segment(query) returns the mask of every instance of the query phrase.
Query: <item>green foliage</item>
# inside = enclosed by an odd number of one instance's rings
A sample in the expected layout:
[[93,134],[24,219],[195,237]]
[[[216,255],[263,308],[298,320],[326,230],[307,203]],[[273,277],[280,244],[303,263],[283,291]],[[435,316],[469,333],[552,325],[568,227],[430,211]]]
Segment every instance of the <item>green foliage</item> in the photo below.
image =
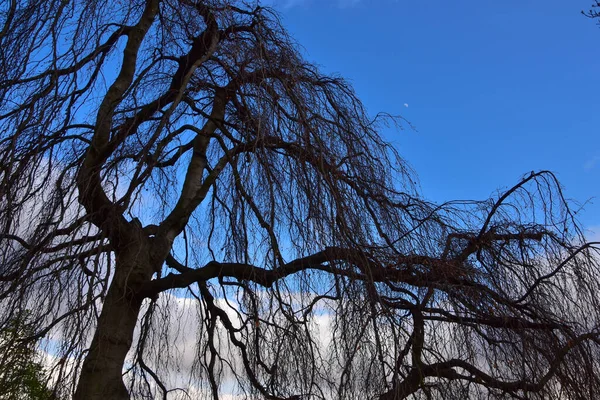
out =
[[9,325],[0,330],[0,400],[45,400],[56,399],[48,387],[44,368],[39,359],[35,342],[23,340],[33,333],[31,326],[24,317],[13,319]]

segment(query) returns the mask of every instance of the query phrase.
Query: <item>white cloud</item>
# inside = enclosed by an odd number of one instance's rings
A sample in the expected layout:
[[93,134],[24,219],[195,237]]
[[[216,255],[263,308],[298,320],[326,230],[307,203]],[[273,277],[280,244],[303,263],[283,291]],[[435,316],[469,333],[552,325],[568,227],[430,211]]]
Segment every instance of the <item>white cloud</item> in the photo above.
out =
[[[168,293],[162,293],[159,298],[153,320],[156,328],[149,336],[150,343],[156,350],[149,353],[144,361],[157,371],[163,382],[168,388],[180,388],[184,390],[169,392],[168,400],[199,399],[207,399],[212,398],[206,379],[197,374],[199,361],[206,356],[204,345],[206,338],[203,332],[204,316],[196,299],[188,297],[178,297]],[[215,346],[228,365],[221,365],[220,382],[220,398],[230,400],[248,398],[237,394],[242,391],[233,374],[244,375],[241,358],[238,350],[231,345],[225,329],[219,324],[216,333]],[[327,312],[324,304],[316,306],[308,327],[319,351],[326,360],[333,340],[332,324],[334,316]],[[215,298],[216,305],[226,312],[233,325],[240,328],[241,324],[239,305],[233,300],[227,301],[223,298]],[[292,292],[285,297],[288,302],[297,306],[313,298],[310,294],[300,294]],[[257,298],[268,301],[264,293],[258,292]],[[128,356],[129,364],[133,358],[134,348]],[[139,337],[139,325],[135,335],[135,343]],[[278,319],[281,315],[272,315],[271,318]],[[167,348],[169,354],[163,353]]]

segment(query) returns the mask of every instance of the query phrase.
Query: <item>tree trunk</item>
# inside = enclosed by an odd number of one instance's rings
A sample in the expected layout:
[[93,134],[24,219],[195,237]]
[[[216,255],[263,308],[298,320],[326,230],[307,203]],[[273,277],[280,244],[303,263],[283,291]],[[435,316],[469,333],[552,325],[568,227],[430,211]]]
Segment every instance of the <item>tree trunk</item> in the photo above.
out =
[[95,333],[88,353],[84,361],[76,391],[73,400],[129,400],[130,397],[122,378],[122,372],[126,356],[132,344],[134,331],[142,304],[142,299],[135,295],[135,289],[139,284],[150,280],[153,272],[149,258],[148,246],[137,244],[116,255],[115,274],[106,295]]

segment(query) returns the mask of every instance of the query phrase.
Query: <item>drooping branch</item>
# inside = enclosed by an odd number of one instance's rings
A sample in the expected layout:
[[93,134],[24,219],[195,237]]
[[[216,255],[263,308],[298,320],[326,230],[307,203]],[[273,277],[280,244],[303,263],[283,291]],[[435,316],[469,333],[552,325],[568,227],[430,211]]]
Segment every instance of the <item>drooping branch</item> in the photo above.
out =
[[[404,283],[415,286],[444,285],[461,285],[475,287],[481,286],[468,276],[474,271],[470,268],[466,269],[458,262],[466,260],[465,251],[460,251],[455,259],[447,259],[416,255],[397,256],[393,260],[393,265],[385,265],[378,263],[365,253],[353,249],[330,247],[318,253],[291,261],[274,269],[268,269],[244,263],[224,263],[212,261],[200,268],[190,268],[181,264],[172,256],[168,256],[166,260],[168,266],[178,272],[153,281],[138,290],[141,296],[152,297],[166,290],[187,287],[196,282],[205,282],[211,279],[228,277],[240,280],[249,280],[267,288],[272,286],[275,282],[302,271],[315,270],[365,281]],[[482,245],[491,241],[529,240],[540,241],[543,237],[543,233],[496,234],[492,232],[479,238],[475,235],[461,234],[453,234],[455,238],[469,238],[468,248],[472,254]],[[347,264],[357,268],[344,268],[339,264]],[[415,266],[428,268],[423,270]]]
[[589,333],[575,338],[558,350],[547,371],[537,382],[530,379],[524,379],[513,381],[506,381],[495,378],[472,364],[460,359],[454,359],[432,364],[415,366],[406,378],[393,389],[379,396],[379,400],[399,400],[404,399],[424,386],[424,380],[429,377],[442,378],[450,380],[460,380],[498,390],[503,393],[515,396],[522,392],[532,393],[539,392],[555,374],[560,367],[565,356],[574,348],[587,341],[598,342],[598,333]]

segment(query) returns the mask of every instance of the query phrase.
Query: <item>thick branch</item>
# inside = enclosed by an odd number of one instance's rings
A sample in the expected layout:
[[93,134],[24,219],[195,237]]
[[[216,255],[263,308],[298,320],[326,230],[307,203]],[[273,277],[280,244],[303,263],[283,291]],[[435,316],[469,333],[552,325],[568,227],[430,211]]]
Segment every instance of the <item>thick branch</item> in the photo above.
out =
[[[524,392],[539,392],[549,381],[557,371],[566,355],[574,348],[589,340],[598,341],[598,333],[588,333],[570,341],[557,352],[555,357],[550,364],[547,372],[536,382],[525,380],[505,381],[494,377],[476,367],[470,363],[460,359],[451,359],[446,361],[418,367],[412,369],[408,376],[391,390],[380,395],[379,400],[399,400],[407,397],[421,388],[426,377],[437,377],[452,380],[463,380],[500,390],[507,393]],[[467,374],[461,374],[457,372],[457,368],[467,372]]]
[[[270,287],[277,281],[304,270],[318,270],[363,281],[404,283],[417,287],[434,287],[438,288],[464,286],[494,295],[489,288],[472,280],[471,272],[455,260],[444,260],[439,258],[419,255],[405,255],[396,257],[393,265],[383,265],[375,261],[366,254],[358,250],[333,247],[329,247],[324,250],[309,256],[297,259],[274,269],[267,269],[244,263],[221,263],[213,260],[201,268],[193,269],[179,263],[172,257],[167,258],[167,264],[180,273],[173,273],[149,283],[140,290],[140,294],[146,297],[150,297],[167,290],[177,288],[184,288],[196,282],[201,282],[220,277],[228,277],[240,280],[249,280],[265,287]],[[525,236],[521,235],[498,235],[487,239],[507,240],[509,237],[520,240]],[[335,265],[336,262],[348,264],[356,268],[343,268]],[[532,238],[537,239],[536,233]]]
[[158,11],[158,0],[151,0],[147,2],[146,7],[138,23],[128,33],[128,40],[125,47],[121,69],[116,79],[110,87],[101,104],[97,113],[95,130],[92,140],[77,176],[77,184],[80,195],[80,201],[90,215],[90,219],[96,226],[103,227],[116,246],[127,230],[128,223],[117,208],[110,200],[103,189],[100,172],[101,166],[105,159],[104,150],[109,141],[113,115],[125,92],[131,84],[135,73],[139,48],[146,34],[150,28]]

